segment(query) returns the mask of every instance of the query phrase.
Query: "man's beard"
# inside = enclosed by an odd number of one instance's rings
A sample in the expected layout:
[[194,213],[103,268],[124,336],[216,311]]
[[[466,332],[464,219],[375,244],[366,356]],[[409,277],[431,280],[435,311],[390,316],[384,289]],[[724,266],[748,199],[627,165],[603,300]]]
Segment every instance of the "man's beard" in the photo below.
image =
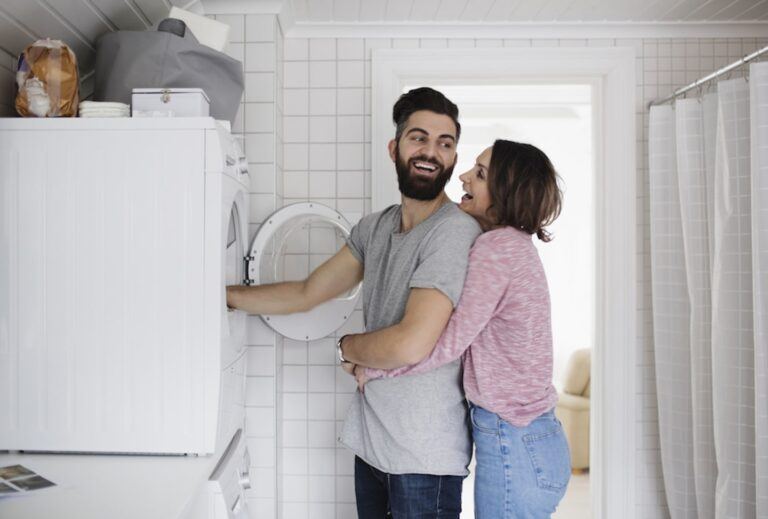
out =
[[[412,158],[407,162],[403,160],[399,152],[399,147],[395,148],[396,159],[395,163],[400,193],[408,198],[425,201],[433,200],[438,197],[451,177],[456,163],[446,168],[435,159],[428,158],[424,155],[420,155]],[[417,161],[430,163],[439,169],[436,176],[432,178],[411,175],[410,168],[410,164]]]

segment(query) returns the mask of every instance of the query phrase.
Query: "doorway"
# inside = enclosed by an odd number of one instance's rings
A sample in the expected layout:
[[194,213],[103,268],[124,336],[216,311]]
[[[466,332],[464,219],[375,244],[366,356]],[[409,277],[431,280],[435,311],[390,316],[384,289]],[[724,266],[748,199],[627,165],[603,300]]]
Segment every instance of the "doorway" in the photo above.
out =
[[[549,85],[554,86],[581,85],[589,89],[590,104],[585,108],[590,114],[594,181],[586,185],[594,186],[592,206],[594,241],[591,269],[595,279],[586,281],[594,293],[593,343],[591,379],[591,417],[590,444],[594,446],[589,455],[592,518],[634,517],[635,442],[636,306],[636,214],[635,108],[634,49],[608,47],[604,48],[568,48],[397,50],[387,49],[375,51],[372,58],[372,210],[376,211],[400,200],[385,147],[376,145],[388,141],[392,136],[391,106],[408,85],[428,85],[439,87],[460,106],[463,119],[467,114],[457,93],[449,89],[470,86],[480,88],[508,85]],[[466,133],[460,146],[461,160],[474,159],[465,139]],[[563,372],[565,361],[559,358],[559,371]],[[572,231],[553,229],[563,235]],[[533,141],[521,135],[516,140]],[[547,154],[556,154],[540,145]],[[464,508],[472,510],[467,499]],[[487,145],[487,135],[481,143]]]

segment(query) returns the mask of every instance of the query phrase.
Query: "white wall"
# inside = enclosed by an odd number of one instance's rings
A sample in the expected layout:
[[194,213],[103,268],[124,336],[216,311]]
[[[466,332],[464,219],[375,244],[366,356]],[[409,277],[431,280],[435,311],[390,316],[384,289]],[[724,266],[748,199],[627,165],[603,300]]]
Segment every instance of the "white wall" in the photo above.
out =
[[[637,419],[637,518],[666,518],[660,469],[650,302],[647,147],[647,102],[738,58],[768,42],[751,39],[515,40],[454,39],[284,39],[272,16],[218,16],[232,25],[240,40],[232,45],[231,54],[246,58],[246,97],[238,129],[245,132],[253,179],[251,223],[256,227],[276,206],[302,200],[320,201],[349,215],[370,212],[370,55],[373,48],[396,48],[516,46],[632,46],[637,50],[637,121],[638,245],[639,330],[636,345],[638,351],[639,407]],[[334,438],[354,386],[334,367],[333,338],[307,343],[288,341],[276,348],[277,339],[255,318],[251,318],[248,402],[248,435],[255,475],[249,501],[254,517],[271,517],[280,497],[283,518],[354,518],[352,457],[345,450],[335,448]],[[360,331],[362,323],[359,313],[345,331]],[[279,494],[269,479],[279,472]]]
[[[243,135],[251,179],[250,212],[250,240],[260,224],[274,209],[282,205],[282,96],[278,95],[282,87],[281,61],[283,38],[275,15],[220,15],[215,18],[230,25],[231,29],[228,53],[244,63],[246,85],[243,100],[233,128],[234,132]],[[277,509],[278,438],[277,433],[277,382],[280,375],[282,338],[277,338],[257,317],[248,317],[249,354],[248,359],[246,399],[246,437],[251,459],[251,490],[247,491],[248,503],[254,517],[275,517]]]

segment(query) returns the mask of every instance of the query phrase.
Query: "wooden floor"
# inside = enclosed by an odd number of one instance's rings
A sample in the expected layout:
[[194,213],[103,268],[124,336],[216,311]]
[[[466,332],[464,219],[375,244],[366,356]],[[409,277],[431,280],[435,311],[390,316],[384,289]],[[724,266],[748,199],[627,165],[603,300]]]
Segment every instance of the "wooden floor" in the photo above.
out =
[[589,473],[585,474],[576,474],[572,475],[566,494],[556,512],[551,519],[591,519],[591,513]]

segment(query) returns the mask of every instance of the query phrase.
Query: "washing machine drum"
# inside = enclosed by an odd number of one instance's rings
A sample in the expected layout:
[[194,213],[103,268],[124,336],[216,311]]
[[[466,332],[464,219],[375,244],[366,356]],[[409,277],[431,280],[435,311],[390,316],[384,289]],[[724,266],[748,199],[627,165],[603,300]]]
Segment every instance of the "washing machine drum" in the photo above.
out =
[[[316,268],[335,254],[345,244],[351,229],[349,222],[335,210],[324,205],[315,203],[297,203],[285,207],[272,214],[261,227],[254,238],[248,260],[248,282],[253,285],[304,280]],[[360,294],[361,283],[349,292],[322,304],[307,312],[284,315],[261,315],[264,322],[278,333],[291,339],[305,341],[326,337],[342,327],[352,314]]]

